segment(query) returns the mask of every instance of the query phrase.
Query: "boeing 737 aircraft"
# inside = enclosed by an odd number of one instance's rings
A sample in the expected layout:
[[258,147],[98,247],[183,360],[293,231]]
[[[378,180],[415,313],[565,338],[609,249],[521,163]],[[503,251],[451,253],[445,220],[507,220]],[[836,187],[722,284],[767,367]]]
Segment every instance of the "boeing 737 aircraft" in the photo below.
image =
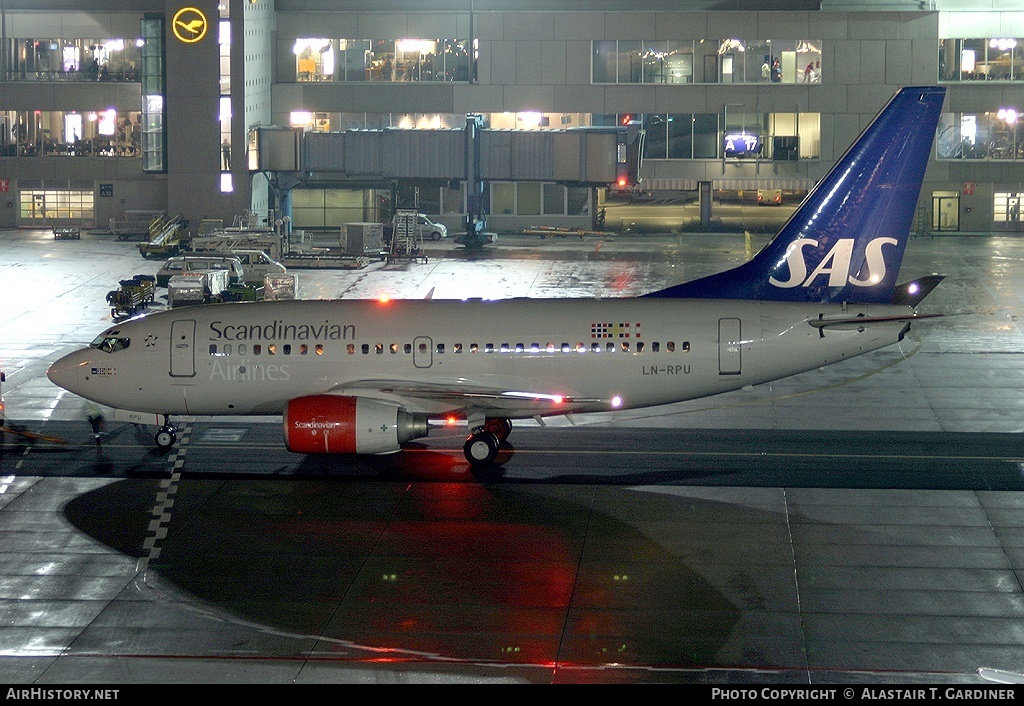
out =
[[107,329],[87,347],[58,359],[47,372],[53,383],[102,405],[163,416],[156,443],[163,448],[175,443],[172,415],[282,415],[286,448],[297,453],[384,454],[399,451],[405,442],[427,435],[431,420],[465,418],[470,431],[463,452],[473,466],[493,462],[515,419],[645,407],[707,396],[779,379],[902,341],[917,314],[916,306],[941,278],[929,277],[897,287],[896,283],[944,98],[942,87],[914,87],[901,89],[811,192],[774,239],[752,259],[735,269],[630,299],[391,300],[309,300],[215,304],[142,315]]

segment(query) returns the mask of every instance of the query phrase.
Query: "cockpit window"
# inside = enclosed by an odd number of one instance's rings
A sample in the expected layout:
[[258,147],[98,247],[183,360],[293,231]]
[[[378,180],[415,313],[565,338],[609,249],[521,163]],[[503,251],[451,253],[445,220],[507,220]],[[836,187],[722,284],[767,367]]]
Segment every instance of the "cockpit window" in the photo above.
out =
[[120,336],[118,331],[109,331],[99,335],[90,345],[92,347],[104,352],[110,353],[128,348],[130,344],[130,338]]

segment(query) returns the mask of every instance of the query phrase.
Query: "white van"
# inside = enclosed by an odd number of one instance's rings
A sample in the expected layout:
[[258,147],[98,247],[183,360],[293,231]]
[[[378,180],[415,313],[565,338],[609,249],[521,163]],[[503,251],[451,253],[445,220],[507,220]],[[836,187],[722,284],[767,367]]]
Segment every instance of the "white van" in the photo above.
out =
[[445,225],[435,222],[430,219],[425,214],[419,213],[417,216],[417,227],[423,239],[437,241],[442,239],[448,237],[448,231]]
[[172,276],[195,271],[226,270],[230,273],[230,284],[242,284],[245,280],[245,271],[240,259],[233,255],[183,255],[169,258],[156,275],[156,286],[165,287]]
[[245,277],[245,283],[263,286],[266,275],[273,275],[285,273],[286,269],[284,265],[271,258],[267,253],[261,250],[246,250],[231,248],[230,254],[239,258],[243,266]]
[[449,236],[447,227],[443,224],[435,222],[424,214],[408,209],[398,209],[391,222],[384,227],[383,239],[385,246],[390,248],[396,231],[407,233],[407,237],[419,240],[429,240],[438,241]]

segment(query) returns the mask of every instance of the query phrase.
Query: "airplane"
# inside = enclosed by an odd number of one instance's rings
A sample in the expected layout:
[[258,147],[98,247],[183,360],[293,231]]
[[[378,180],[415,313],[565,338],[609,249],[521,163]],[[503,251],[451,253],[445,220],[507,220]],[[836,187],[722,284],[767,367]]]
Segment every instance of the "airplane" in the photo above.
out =
[[631,298],[466,300],[291,300],[213,304],[143,314],[106,329],[87,347],[62,356],[47,371],[52,383],[97,403],[163,421],[154,441],[164,449],[177,440],[171,416],[281,415],[286,448],[300,454],[391,454],[445,420],[465,418],[469,431],[463,451],[472,468],[493,464],[516,419],[647,407],[703,397],[779,379],[901,342],[915,320],[933,316],[916,312],[918,304],[942,279],[935,274],[897,286],[896,280],[909,235],[944,96],[944,88],[927,86],[899,89],[761,252],[734,269]]

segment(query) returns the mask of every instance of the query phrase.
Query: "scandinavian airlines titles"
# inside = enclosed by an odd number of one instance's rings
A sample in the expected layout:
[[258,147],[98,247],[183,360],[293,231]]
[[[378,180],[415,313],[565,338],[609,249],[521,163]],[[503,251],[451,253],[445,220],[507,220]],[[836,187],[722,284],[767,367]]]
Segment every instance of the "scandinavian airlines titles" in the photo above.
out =
[[263,340],[349,340],[355,338],[355,325],[334,324],[326,320],[321,323],[291,323],[284,320],[276,320],[266,324],[231,325],[218,320],[210,323],[210,340],[258,341]]

